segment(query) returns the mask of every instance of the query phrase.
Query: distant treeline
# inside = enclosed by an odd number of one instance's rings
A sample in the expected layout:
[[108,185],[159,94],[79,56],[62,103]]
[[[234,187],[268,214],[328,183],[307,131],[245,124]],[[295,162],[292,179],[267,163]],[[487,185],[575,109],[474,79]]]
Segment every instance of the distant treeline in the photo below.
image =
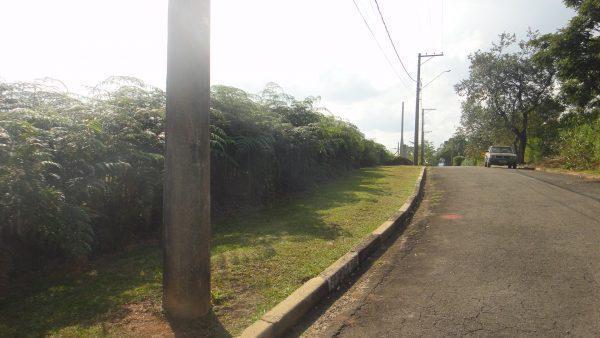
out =
[[[62,262],[66,259],[86,257],[114,250],[138,238],[159,238],[162,219],[162,190],[165,108],[165,92],[131,78],[111,78],[93,89],[88,97],[70,94],[47,83],[0,83],[0,266],[1,280],[7,281],[11,274],[38,268],[51,261]],[[222,213],[244,205],[264,204],[283,194],[300,191],[353,168],[382,164],[390,160],[390,155],[382,145],[368,139],[353,125],[334,117],[315,106],[318,99],[313,97],[298,100],[284,93],[277,85],[271,84],[259,95],[252,95],[233,87],[213,86],[211,93],[212,202],[214,211]]]

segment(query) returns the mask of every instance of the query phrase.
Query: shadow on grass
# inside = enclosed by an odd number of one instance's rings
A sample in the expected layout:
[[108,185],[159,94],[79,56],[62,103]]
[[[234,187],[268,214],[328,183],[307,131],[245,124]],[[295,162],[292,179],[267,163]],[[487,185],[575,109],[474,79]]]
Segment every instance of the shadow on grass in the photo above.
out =
[[256,210],[240,213],[227,219],[226,222],[218,221],[214,228],[213,247],[215,252],[221,252],[236,248],[263,246],[268,246],[286,236],[293,236],[295,241],[309,240],[316,238],[331,240],[348,233],[337,224],[325,222],[321,211],[341,206],[350,205],[362,200],[375,201],[377,200],[359,196],[360,192],[370,195],[383,195],[387,193],[382,183],[378,183],[377,180],[386,176],[375,169],[361,169],[343,176],[335,181],[324,184],[310,192],[302,198],[292,198],[274,204],[257,212]]
[[94,264],[94,268],[84,273],[68,275],[60,274],[39,277],[25,285],[16,286],[7,298],[0,300],[0,336],[45,336],[66,328],[66,336],[106,335],[110,328],[100,323],[126,317],[129,311],[123,305],[132,302],[147,300],[147,294],[160,294],[162,275],[162,260],[160,251],[156,245],[144,245],[130,251],[104,258]]
[[[160,299],[162,283],[162,259],[159,245],[144,245],[131,250],[103,258],[94,263],[92,269],[84,273],[69,275],[60,274],[43,276],[13,288],[9,296],[0,300],[0,336],[42,336],[60,333],[67,336],[102,336],[110,333],[111,325],[128,316],[130,311],[124,304],[149,301],[156,305],[157,316],[163,316],[160,312]],[[386,188],[377,180],[386,176],[375,169],[361,169],[326,184],[304,196],[290,198],[263,209],[240,213],[215,226],[213,252],[225,251],[235,248],[261,246],[267,248],[264,255],[275,254],[268,252],[269,245],[285,236],[294,236],[294,242],[317,238],[331,240],[347,233],[341,226],[323,220],[322,211],[368,199],[370,195],[386,195]],[[195,336],[199,327],[180,323],[170,323],[177,336]],[[231,336],[213,313],[211,329],[215,336]]]

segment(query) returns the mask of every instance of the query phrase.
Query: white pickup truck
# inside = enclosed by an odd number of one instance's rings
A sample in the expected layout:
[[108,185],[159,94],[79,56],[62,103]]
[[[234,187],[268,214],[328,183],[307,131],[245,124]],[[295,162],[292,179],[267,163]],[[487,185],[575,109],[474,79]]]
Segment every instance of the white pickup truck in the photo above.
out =
[[507,165],[509,168],[516,169],[517,165],[517,158],[516,154],[512,148],[507,146],[491,146],[485,154],[484,163],[485,167],[491,167],[491,165]]

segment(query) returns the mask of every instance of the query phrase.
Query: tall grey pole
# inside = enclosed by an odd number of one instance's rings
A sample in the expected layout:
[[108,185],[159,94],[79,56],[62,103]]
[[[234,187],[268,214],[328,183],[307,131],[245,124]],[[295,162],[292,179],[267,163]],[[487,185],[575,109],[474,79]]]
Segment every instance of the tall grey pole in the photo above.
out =
[[210,100],[210,0],[170,0],[168,10],[168,41],[166,95],[166,147],[164,189],[164,242],[163,309],[169,317],[176,319],[197,319],[208,314],[211,308],[210,283],[210,243],[211,235],[210,212],[210,143],[209,122]]
[[419,116],[420,84],[421,86],[420,80],[421,58],[421,53],[418,53],[418,66],[417,70],[416,93],[416,102],[415,115],[414,138],[413,161],[413,165],[417,165],[420,163],[418,162],[419,156],[418,152],[419,146]]
[[436,110],[435,108],[425,109],[427,108],[422,108],[421,113],[421,165],[425,165],[426,164],[425,159],[425,152],[426,148],[425,144],[426,144],[424,136],[425,134],[425,125],[424,112],[427,111],[431,111]]
[[425,109],[422,108],[421,111],[421,165],[425,165],[425,146],[424,131],[425,127],[424,114]]
[[403,135],[404,131],[404,100],[402,103],[401,123],[401,131],[400,152],[400,156],[405,157],[405,151]]
[[416,98],[415,119],[414,142],[414,147],[413,162],[414,166],[419,164],[418,158],[419,159],[418,151],[419,145],[419,105],[420,101],[421,81],[420,75],[421,69],[421,60],[423,57],[428,58],[439,56],[443,56],[443,53],[437,54],[424,54],[418,53],[418,66],[417,70],[416,91]]

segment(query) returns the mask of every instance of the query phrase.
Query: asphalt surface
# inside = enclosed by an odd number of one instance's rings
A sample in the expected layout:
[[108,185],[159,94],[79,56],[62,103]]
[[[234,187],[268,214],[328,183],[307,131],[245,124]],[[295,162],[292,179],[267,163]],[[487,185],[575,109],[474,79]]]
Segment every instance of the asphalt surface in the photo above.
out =
[[415,217],[403,234],[390,242],[387,250],[381,250],[368,269],[359,273],[348,285],[318,307],[290,332],[290,336],[362,337],[474,335],[479,336],[600,336],[600,181],[592,181],[573,176],[502,168],[464,167],[430,168],[424,199]]

